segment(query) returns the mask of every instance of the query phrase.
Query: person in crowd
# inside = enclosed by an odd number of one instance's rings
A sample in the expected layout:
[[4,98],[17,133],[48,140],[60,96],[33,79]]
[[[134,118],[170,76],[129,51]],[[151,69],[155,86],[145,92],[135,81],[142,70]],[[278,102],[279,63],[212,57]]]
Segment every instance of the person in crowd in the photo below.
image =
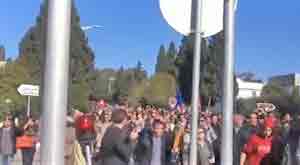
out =
[[202,115],[200,118],[199,122],[199,126],[204,128],[206,132],[206,138],[208,142],[213,143],[218,138],[217,135],[212,127],[206,120],[205,116]]
[[134,149],[134,147],[137,141],[139,134],[137,130],[131,130],[131,132],[124,131],[123,129],[124,127],[127,123],[127,112],[123,110],[118,109],[113,111],[112,116],[112,125],[108,128],[107,129],[102,140],[102,142],[99,155],[98,156],[100,161],[97,162],[97,164],[102,165],[128,165],[132,156]]
[[243,145],[242,147],[241,140],[240,131],[243,126],[244,120],[244,119],[243,115],[239,114],[235,114],[233,119],[234,124],[233,137],[233,165],[239,165],[240,163],[240,157],[242,149]]
[[268,118],[266,119],[265,120],[264,127],[257,133],[252,134],[244,147],[244,148],[241,155],[240,164],[241,165],[273,165],[271,164],[270,164],[271,160],[269,156],[270,156],[272,148],[272,139],[273,141],[272,131],[274,127],[274,121],[272,118]]
[[136,125],[141,128],[144,128],[145,124],[144,115],[141,111],[138,111],[137,114],[137,118]]
[[213,114],[211,117],[211,125],[214,130],[214,131],[218,137],[221,137],[221,129],[218,115],[217,114]]
[[2,158],[1,163],[3,165],[12,165],[12,161],[14,156],[16,152],[16,139],[20,132],[14,125],[12,116],[6,116],[2,126],[0,129],[0,153]]
[[75,122],[74,118],[70,115],[68,115],[67,118],[66,126],[65,139],[65,165],[73,165],[74,163],[74,156],[73,154],[75,145],[76,137]]
[[211,118],[211,126],[215,133],[216,133],[217,137],[213,142],[214,143],[212,143],[215,156],[215,165],[219,165],[220,164],[221,154],[220,156],[221,144],[221,128],[218,114],[212,114],[211,117],[207,117],[210,118]]
[[136,147],[135,154],[135,159],[136,165],[167,165],[170,159],[171,147],[171,137],[165,131],[165,124],[160,120],[155,120],[153,121],[151,130],[147,129],[142,130],[142,131],[138,140],[138,143]]
[[197,141],[198,149],[197,154],[198,156],[197,165],[210,165],[215,163],[215,158],[212,144],[207,141],[206,138],[206,131],[203,127],[199,127],[197,133],[198,134]]
[[101,112],[99,118],[96,119],[95,123],[96,139],[96,152],[100,152],[98,151],[100,150],[103,137],[108,127],[111,126],[112,122],[111,124],[111,114],[109,109],[105,109],[107,110]]
[[33,163],[34,157],[36,150],[37,136],[37,131],[38,133],[37,127],[39,127],[35,124],[35,120],[31,117],[28,117],[27,121],[23,127],[23,141],[28,141],[25,143],[28,143],[27,146],[24,146],[20,148],[22,152],[22,159],[23,165],[32,165]]
[[[298,144],[296,152],[296,156],[295,157],[296,161],[293,163],[297,163],[297,165],[299,165],[300,163],[300,137],[298,140]],[[291,165],[292,161],[290,164],[287,165]]]
[[263,125],[265,121],[263,120],[265,120],[265,116],[261,114],[259,114],[257,115],[258,125]]
[[300,164],[299,157],[300,159],[300,147],[299,149],[300,131],[299,124],[300,120],[296,119],[295,121],[291,123],[290,127],[291,127],[288,134],[285,138],[283,142],[284,146],[284,150],[282,160],[282,165],[296,165]]
[[246,123],[240,128],[239,135],[239,145],[242,147],[246,144],[250,136],[259,132],[259,127],[257,115],[254,111],[253,113],[250,114],[248,118],[248,123]]
[[284,115],[283,113],[281,124],[282,122],[281,127],[281,135],[284,142],[286,142],[289,135],[291,129],[291,125],[292,119],[289,113],[285,113]]
[[[177,124],[175,129],[172,133],[173,137],[173,143],[171,157],[171,163],[174,164],[183,164],[188,162],[185,162],[185,157],[187,153],[188,155],[188,149],[185,150],[185,144],[184,137],[185,137],[187,133],[188,121],[186,116],[183,117],[180,117]],[[188,147],[189,144],[188,143],[186,147]]]

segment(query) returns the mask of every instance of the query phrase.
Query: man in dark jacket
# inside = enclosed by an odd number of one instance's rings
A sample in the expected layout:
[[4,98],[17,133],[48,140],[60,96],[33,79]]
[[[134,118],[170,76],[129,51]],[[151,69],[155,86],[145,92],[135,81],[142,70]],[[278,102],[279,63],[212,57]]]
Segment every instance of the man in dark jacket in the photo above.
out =
[[242,115],[238,114],[237,113],[234,117],[234,122],[233,139],[234,143],[233,144],[233,165],[239,165],[240,163],[240,157],[242,150],[243,144],[241,144],[241,133],[240,133],[242,126],[243,128],[244,117]]
[[169,134],[165,132],[165,127],[164,123],[159,120],[154,120],[152,124],[152,128],[150,129],[145,129],[141,132],[135,152],[135,165],[166,165],[169,163],[171,150],[171,139]]
[[[258,117],[256,113],[254,112],[250,114],[249,119],[249,123],[245,125],[240,129],[236,138],[237,145],[240,147],[242,148],[238,149],[239,150],[244,147],[244,146],[247,142],[250,136],[257,133],[259,130]],[[246,160],[246,154],[242,152],[240,158],[240,162],[237,162],[239,165],[241,161],[242,162],[245,162]]]
[[112,114],[112,121],[113,123],[111,127],[107,128],[107,130],[103,138],[102,142],[99,156],[100,160],[99,164],[102,165],[128,165],[133,154],[134,149],[134,145],[138,136],[138,132],[132,129],[129,133],[123,130],[123,129],[127,122],[127,114],[125,111],[121,110],[115,110]]
[[16,137],[18,133],[17,129],[14,127],[13,120],[12,118],[6,117],[5,121],[3,122],[3,126],[4,127],[0,128],[0,153],[2,157],[2,161],[0,164],[7,165],[11,165],[12,160],[16,152]]

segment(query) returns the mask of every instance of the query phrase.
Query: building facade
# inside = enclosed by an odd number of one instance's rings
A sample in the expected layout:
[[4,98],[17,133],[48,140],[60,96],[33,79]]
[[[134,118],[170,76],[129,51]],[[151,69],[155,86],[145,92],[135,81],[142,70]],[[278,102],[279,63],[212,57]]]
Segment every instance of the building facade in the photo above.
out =
[[0,44],[0,61],[5,61],[5,50],[4,46],[1,46]]
[[262,90],[265,84],[263,83],[255,82],[251,82],[245,81],[239,78],[237,78],[237,81],[239,89],[237,97],[239,99],[247,99],[251,98],[260,97],[261,95]]

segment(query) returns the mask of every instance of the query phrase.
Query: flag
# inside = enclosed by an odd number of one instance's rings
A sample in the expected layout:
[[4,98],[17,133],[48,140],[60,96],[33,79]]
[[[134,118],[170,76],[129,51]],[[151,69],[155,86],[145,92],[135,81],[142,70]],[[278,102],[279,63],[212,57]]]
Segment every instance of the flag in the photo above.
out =
[[176,110],[177,108],[180,112],[184,113],[185,111],[184,105],[184,101],[180,90],[177,88],[176,91],[176,101],[177,99]]

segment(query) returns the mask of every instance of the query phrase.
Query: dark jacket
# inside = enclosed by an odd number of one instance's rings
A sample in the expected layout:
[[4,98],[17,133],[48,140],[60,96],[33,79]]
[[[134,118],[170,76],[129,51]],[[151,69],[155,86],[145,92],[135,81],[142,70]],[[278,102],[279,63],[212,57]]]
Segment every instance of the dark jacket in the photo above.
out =
[[[153,136],[152,132],[148,129],[144,129],[141,133],[139,138],[138,143],[135,150],[135,160],[136,164],[134,165],[150,165],[151,163],[152,156],[153,142]],[[171,151],[171,134],[167,133],[164,133],[166,134],[162,136],[161,147],[161,165],[168,165],[170,161]]]
[[128,164],[133,153],[133,149],[134,147],[133,143],[131,143],[128,137],[126,132],[117,127],[113,126],[109,127],[104,135],[101,146],[100,152],[98,156],[100,160],[97,164],[102,165],[126,165]]
[[284,144],[285,146],[284,145],[285,150],[283,154],[283,160],[282,164],[285,165],[298,165],[296,157],[297,159],[296,152],[297,154],[297,149],[299,146],[299,142],[300,132],[299,128],[292,128],[288,135]]
[[233,165],[239,165],[240,163],[240,156],[244,146],[247,142],[249,138],[252,134],[254,134],[258,133],[259,129],[258,127],[251,127],[250,125],[246,125],[242,127],[237,130],[239,131],[233,130]]
[[[13,152],[15,155],[16,151],[16,140],[17,136],[20,136],[21,135],[21,131],[15,127],[12,127],[10,131],[10,136],[12,140],[13,146]],[[0,141],[1,141],[2,138],[3,128],[0,128]],[[0,153],[1,153],[2,149],[1,144],[0,142]]]

